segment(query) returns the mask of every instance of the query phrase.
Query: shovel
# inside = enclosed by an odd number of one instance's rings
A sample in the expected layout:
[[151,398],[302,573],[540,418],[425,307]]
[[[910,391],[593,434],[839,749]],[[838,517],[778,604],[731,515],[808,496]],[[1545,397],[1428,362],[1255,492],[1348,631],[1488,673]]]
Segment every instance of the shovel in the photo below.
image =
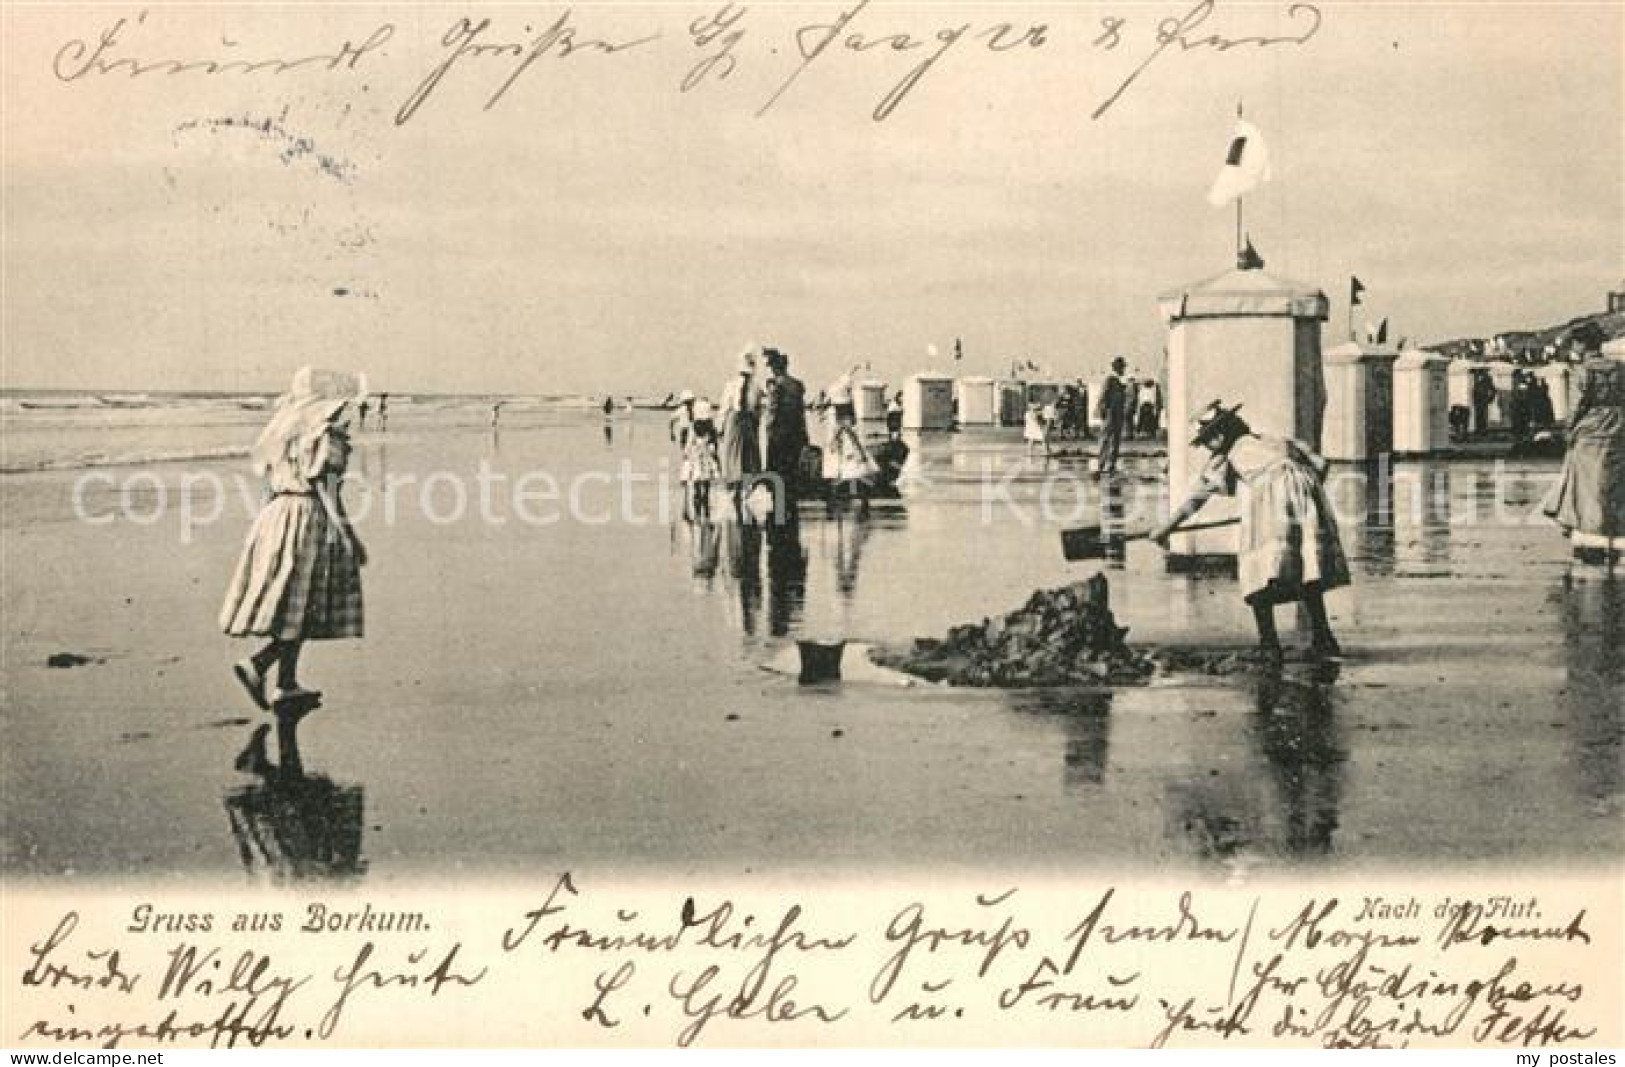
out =
[[[1070,562],[1106,559],[1113,549],[1118,549],[1128,541],[1144,540],[1149,537],[1150,530],[1130,534],[1116,533],[1107,534],[1101,524],[1063,530],[1061,535],[1064,558]],[[1182,533],[1221,528],[1239,525],[1240,517],[1181,526],[1175,533]]]

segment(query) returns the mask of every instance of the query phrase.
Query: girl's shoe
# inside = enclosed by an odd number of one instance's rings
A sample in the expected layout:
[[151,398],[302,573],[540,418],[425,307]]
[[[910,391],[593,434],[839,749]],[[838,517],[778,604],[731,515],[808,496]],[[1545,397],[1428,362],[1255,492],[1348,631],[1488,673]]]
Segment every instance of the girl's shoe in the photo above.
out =
[[266,677],[257,670],[250,659],[233,664],[233,673],[260,711],[269,711],[272,705],[267,698],[265,689]]

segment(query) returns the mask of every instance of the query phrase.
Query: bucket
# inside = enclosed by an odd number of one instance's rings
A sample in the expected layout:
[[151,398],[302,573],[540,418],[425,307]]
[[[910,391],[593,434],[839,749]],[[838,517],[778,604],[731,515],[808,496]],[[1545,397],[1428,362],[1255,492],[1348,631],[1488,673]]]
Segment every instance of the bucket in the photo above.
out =
[[845,645],[844,641],[828,643],[803,640],[798,642],[801,661],[799,680],[800,685],[811,685],[841,680],[841,662]]

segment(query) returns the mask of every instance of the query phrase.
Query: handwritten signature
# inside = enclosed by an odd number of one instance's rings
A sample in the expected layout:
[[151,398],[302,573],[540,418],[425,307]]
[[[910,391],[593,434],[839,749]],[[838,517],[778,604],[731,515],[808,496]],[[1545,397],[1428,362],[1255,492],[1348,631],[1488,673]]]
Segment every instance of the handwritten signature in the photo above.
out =
[[[834,68],[837,56],[906,58],[912,65],[882,93],[869,116],[875,123],[886,123],[952,53],[975,47],[988,54],[1019,58],[1047,48],[1076,28],[1075,24],[957,21],[926,30],[912,25],[875,28],[873,0],[860,0],[830,16],[793,27],[785,43],[778,28],[754,33],[749,6],[730,2],[687,22],[688,41],[704,53],[684,74],[677,87],[683,94],[726,81],[745,60],[749,42],[763,36],[770,57],[787,50],[795,64],[754,112],[764,118],[815,69]],[[658,28],[616,36],[588,31],[567,7],[541,31],[502,35],[490,17],[459,16],[440,36],[434,64],[414,84],[394,114],[394,125],[404,126],[418,115],[454,73],[494,68],[499,77],[482,106],[487,112],[501,103],[527,74],[541,65],[578,62],[585,57],[608,59],[646,52],[666,38]],[[56,50],[51,72],[63,84],[81,83],[94,76],[343,75],[379,66],[398,36],[395,24],[385,22],[334,47],[300,55],[248,57],[234,42],[223,42],[224,54],[209,57],[151,58],[130,55],[130,38],[138,29],[153,30],[147,10],[132,19],[120,16],[95,36],[70,38]],[[1143,45],[1148,51],[1090,114],[1097,121],[1119,104],[1153,67],[1190,53],[1305,46],[1322,31],[1324,16],[1315,4],[1293,1],[1284,10],[1291,32],[1272,34],[1239,34],[1218,28],[1218,0],[1200,0],[1180,15],[1162,18],[1148,34],[1127,16],[1106,15],[1084,34],[1092,51],[1130,55]]]

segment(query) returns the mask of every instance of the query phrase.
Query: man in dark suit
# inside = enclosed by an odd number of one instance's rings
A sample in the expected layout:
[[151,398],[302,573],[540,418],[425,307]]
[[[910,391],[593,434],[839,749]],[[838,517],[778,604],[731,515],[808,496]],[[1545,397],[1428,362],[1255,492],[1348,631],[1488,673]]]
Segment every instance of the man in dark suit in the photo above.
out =
[[775,518],[781,521],[794,516],[795,503],[799,495],[802,457],[808,443],[804,383],[788,373],[788,355],[776,349],[769,348],[764,351],[764,360],[770,372],[765,388],[763,433],[765,440],[765,470],[771,476],[775,497]]
[[1129,386],[1124,376],[1127,365],[1124,357],[1115,357],[1111,364],[1111,373],[1106,377],[1097,405],[1096,414],[1102,424],[1098,466],[1102,476],[1116,473],[1121,442],[1129,414]]

